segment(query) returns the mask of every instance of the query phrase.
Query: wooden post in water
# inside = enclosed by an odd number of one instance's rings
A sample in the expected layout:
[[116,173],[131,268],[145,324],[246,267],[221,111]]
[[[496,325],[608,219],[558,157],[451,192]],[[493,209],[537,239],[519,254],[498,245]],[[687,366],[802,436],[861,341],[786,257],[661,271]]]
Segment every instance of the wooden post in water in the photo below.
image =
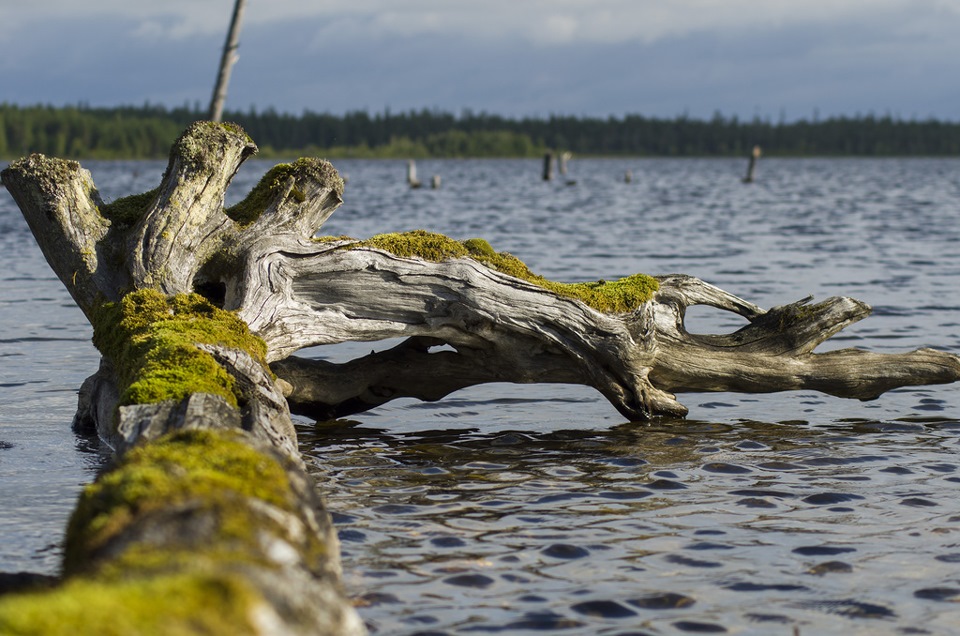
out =
[[624,182],[627,183],[631,183],[633,179],[633,175],[631,170],[627,170],[624,175]]
[[550,181],[553,177],[553,173],[554,155],[552,152],[548,152],[544,155],[543,164],[543,169],[542,176],[544,181]]
[[760,145],[755,145],[750,156],[747,172],[742,181],[745,183],[753,183],[754,180],[756,164],[762,153]]
[[568,162],[572,157],[572,153],[568,152],[563,152],[559,154],[558,162],[559,168],[559,172],[562,176],[567,174],[567,166]]
[[211,100],[209,111],[209,117],[211,121],[217,122],[221,121],[230,77],[233,64],[237,61],[238,57],[236,52],[239,46],[239,34],[246,0],[236,0],[230,25],[222,56],[217,80]]
[[441,186],[441,179],[440,175],[433,175],[432,179],[431,180],[431,185],[432,189],[439,189]]
[[410,159],[407,163],[407,179],[408,185],[412,188],[418,188],[422,186],[421,182],[417,178],[416,165],[414,160]]

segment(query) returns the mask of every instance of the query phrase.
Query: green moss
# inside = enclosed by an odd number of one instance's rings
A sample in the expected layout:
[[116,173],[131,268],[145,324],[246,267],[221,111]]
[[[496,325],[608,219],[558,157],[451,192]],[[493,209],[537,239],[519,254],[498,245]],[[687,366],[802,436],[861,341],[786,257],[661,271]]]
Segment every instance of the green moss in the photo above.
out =
[[487,240],[480,238],[473,238],[463,241],[464,246],[472,256],[476,257],[495,258],[497,254],[496,252]]
[[83,170],[77,161],[48,157],[39,153],[34,153],[14,161],[0,173],[0,181],[3,185],[10,186],[18,180],[17,173],[28,180],[42,184],[45,190],[59,190],[70,184],[80,180],[88,195],[92,196],[96,195],[96,189],[89,173]]
[[[280,568],[263,550],[262,536],[287,537],[314,568],[330,556],[321,539],[311,533],[292,537],[284,519],[250,503],[251,499],[288,513],[298,514],[300,504],[282,461],[250,447],[246,433],[233,430],[181,430],[129,450],[115,468],[84,489],[67,529],[64,562],[65,583],[53,590],[0,597],[0,634],[81,636],[143,634],[234,634],[257,633],[252,618],[264,599],[244,580],[246,566]],[[140,536],[156,513],[170,521],[170,515],[183,514],[198,524],[197,535],[169,537],[174,547],[168,547],[162,534],[148,534],[146,540],[129,542],[125,539]]]
[[237,406],[243,397],[232,376],[208,353],[196,348],[195,344],[221,345],[246,351],[266,367],[266,347],[262,340],[250,333],[246,324],[233,313],[218,308],[198,294],[186,294],[168,298],[158,291],[146,289],[131,293],[118,303],[108,303],[98,308],[94,316],[94,344],[116,366],[121,394],[120,404],[154,403],[166,400],[180,400],[193,393],[209,393],[222,396],[233,406]]
[[254,144],[253,140],[240,125],[233,122],[222,122],[218,123],[210,122],[205,122],[208,124],[218,125],[225,130],[243,138],[248,144]]
[[[118,466],[85,488],[68,526],[64,567],[67,572],[88,561],[88,554],[105,545],[139,517],[154,510],[168,510],[184,502],[203,502],[204,508],[217,514],[219,522],[217,547],[223,549],[232,545],[239,549],[251,541],[252,529],[263,526],[262,519],[254,523],[249,506],[237,505],[241,499],[254,498],[286,510],[294,510],[295,500],[285,470],[278,461],[252,448],[243,440],[241,432],[199,430],[177,432],[129,451]],[[148,550],[138,558],[134,552],[113,564],[122,572],[149,569],[151,555],[160,555],[158,562],[170,566],[171,559],[166,553]]]
[[460,241],[439,234],[418,230],[410,232],[377,235],[367,240],[349,244],[345,248],[368,247],[384,250],[401,257],[415,257],[436,262],[457,258],[469,257],[493,269],[542,287],[560,296],[576,299],[597,310],[608,313],[623,313],[631,311],[650,299],[659,287],[657,280],[644,274],[636,274],[613,281],[601,281],[585,283],[565,283],[552,281],[533,273],[521,260],[506,252],[496,252],[486,240],[477,238]]
[[196,167],[212,162],[218,162],[222,160],[222,156],[215,156],[211,153],[211,149],[219,148],[233,143],[229,138],[239,138],[249,149],[249,154],[256,153],[256,146],[248,134],[238,124],[206,121],[198,121],[190,125],[173,144],[171,148],[171,157],[178,156],[187,166]]
[[659,283],[653,278],[644,274],[635,274],[613,281],[604,281],[570,284],[547,281],[542,285],[561,295],[579,299],[589,306],[606,313],[625,313],[633,310],[651,299],[653,295],[659,288]]
[[256,221],[267,207],[282,191],[288,178],[294,173],[291,164],[278,164],[264,175],[259,182],[242,201],[226,209],[225,214],[241,225],[248,225]]
[[30,175],[34,178],[53,184],[63,184],[73,179],[81,169],[80,164],[76,161],[50,157],[40,153],[34,153],[28,156],[13,161],[2,173],[22,172]]
[[[65,582],[57,589],[0,597],[0,634],[72,636],[146,634],[240,634],[257,632],[251,620],[264,598],[243,579],[244,566],[281,567],[267,559],[261,545],[261,535],[286,537],[289,530],[283,520],[265,512],[263,506],[249,505],[250,498],[295,515],[300,502],[281,461],[252,448],[242,431],[181,430],[129,451],[115,468],[84,489],[66,532],[64,565]],[[151,514],[168,515],[187,510],[202,510],[205,517],[197,518],[200,536],[175,536],[173,548],[166,548],[159,534],[130,544],[123,539],[132,527],[136,536],[151,522]],[[314,566],[329,555],[321,539],[310,534],[292,540],[309,542],[297,548]]]
[[11,595],[0,598],[0,633],[13,636],[127,636],[137,634],[163,634],[167,636],[224,635],[256,633],[252,619],[255,607],[263,601],[253,589],[237,577],[193,574],[162,576],[143,579],[110,581],[86,580],[71,581],[54,591],[19,595]]
[[411,232],[401,233],[390,233],[377,235],[349,247],[369,247],[386,251],[401,257],[415,257],[430,261],[436,262],[468,256],[470,252],[463,243],[440,234],[427,232],[422,230],[416,230]]
[[[229,217],[241,225],[248,225],[256,221],[272,202],[284,192],[288,179],[292,178],[296,181],[311,181],[329,184],[340,197],[343,192],[343,180],[328,162],[318,159],[302,158],[291,164],[278,164],[265,174],[244,200],[225,210]],[[306,198],[304,191],[294,188],[289,194],[298,203],[304,202]]]
[[131,225],[138,221],[145,213],[148,207],[156,198],[159,188],[139,194],[132,195],[120,198],[100,208],[100,212],[103,217],[120,224]]

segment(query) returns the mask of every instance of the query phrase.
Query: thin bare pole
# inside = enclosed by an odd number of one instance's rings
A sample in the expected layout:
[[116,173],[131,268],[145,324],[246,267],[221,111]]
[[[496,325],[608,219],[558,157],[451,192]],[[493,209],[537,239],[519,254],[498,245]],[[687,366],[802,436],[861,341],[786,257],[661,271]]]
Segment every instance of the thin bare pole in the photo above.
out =
[[218,77],[210,104],[209,119],[216,122],[221,121],[232,67],[239,57],[236,52],[239,46],[239,34],[246,0],[236,0],[231,21],[220,64]]

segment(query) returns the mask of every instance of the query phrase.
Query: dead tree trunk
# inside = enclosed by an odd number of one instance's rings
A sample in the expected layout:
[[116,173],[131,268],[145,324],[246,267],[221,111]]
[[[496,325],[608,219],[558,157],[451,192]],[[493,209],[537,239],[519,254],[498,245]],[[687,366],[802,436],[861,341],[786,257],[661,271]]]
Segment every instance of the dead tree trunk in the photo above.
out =
[[[239,440],[278,459],[293,490],[285,501],[292,501],[281,538],[258,544],[272,560],[280,544],[284,567],[251,574],[252,564],[237,565],[275,614],[285,618],[288,608],[323,607],[343,632],[356,628],[354,615],[344,608],[336,590],[333,539],[308,496],[288,409],[325,419],[360,412],[405,395],[432,401],[463,387],[486,382],[577,383],[595,387],[630,421],[687,413],[673,394],[688,391],[770,391],[812,389],[843,397],[871,399],[896,386],[953,382],[960,379],[960,357],[930,349],[883,355],[856,350],[812,353],[820,343],[871,312],[861,301],[837,297],[813,305],[807,299],[768,311],[690,276],[632,276],[616,281],[562,285],[534,275],[516,257],[496,252],[482,239],[459,241],[422,231],[357,240],[314,236],[341,202],[343,182],[329,163],[308,158],[273,168],[242,203],[224,210],[224,191],[242,161],[256,151],[252,141],[236,126],[197,122],[176,143],[159,189],[104,205],[88,173],[76,163],[34,156],[12,163],[2,179],[22,209],[49,262],[92,323],[104,360],[99,372],[84,384],[77,419],[138,462],[150,462],[148,450],[164,444],[204,445],[210,430],[228,429],[227,446]],[[154,517],[131,516],[115,536],[83,531],[88,503],[81,503],[74,523],[78,548],[68,553],[69,571],[117,572],[127,547],[152,545]],[[396,348],[339,365],[292,357],[307,346],[406,337]],[[728,335],[693,335],[684,328],[685,309],[698,303],[737,313],[750,323]],[[301,589],[314,602],[270,597],[271,581],[288,571],[321,587]],[[180,389],[168,387],[164,371],[195,365],[200,371]],[[148,506],[165,522],[180,523],[183,500]],[[189,523],[167,533],[205,554],[190,537],[202,533]],[[154,346],[173,350],[162,364],[140,350]],[[317,616],[290,612],[298,629]],[[208,502],[189,514],[201,518],[219,504]],[[247,502],[251,515],[271,517],[260,504]],[[180,361],[182,339],[188,339],[190,363]],[[262,347],[248,341],[245,329],[262,339]]]
[[[581,383],[597,388],[631,421],[686,412],[672,393],[711,391],[764,392],[803,389],[866,400],[897,386],[954,382],[960,377],[960,357],[928,348],[901,354],[875,354],[857,350],[812,353],[821,342],[871,313],[867,304],[840,296],[812,305],[809,298],[767,311],[700,280],[680,274],[563,286],[534,275],[518,260],[477,239],[458,241],[425,232],[382,235],[365,240],[314,237],[340,203],[343,182],[328,162],[306,159],[274,167],[242,203],[224,211],[223,193],[240,163],[256,150],[251,140],[235,126],[197,123],[176,142],[167,172],[158,190],[103,205],[87,173],[75,163],[34,156],[11,164],[3,179],[25,213],[49,261],[89,318],[102,300],[118,300],[129,290],[150,287],[169,295],[198,291],[239,316],[267,345],[266,357],[299,409],[346,415],[409,394],[435,400],[447,391],[488,381]],[[319,364],[290,357],[304,347],[348,341],[370,341],[400,337],[412,338],[395,349],[341,365]],[[685,309],[698,303],[737,313],[750,321],[743,329],[728,335],[693,335],[684,328]],[[101,433],[112,438],[111,425],[100,422]],[[430,351],[439,345],[450,345],[455,351]]]
[[235,0],[235,3],[219,67],[217,79],[214,88],[209,109],[209,116],[212,121],[217,122],[221,121],[232,69],[238,58],[237,51],[239,47],[239,37],[246,0]]
[[[81,624],[90,633],[363,634],[363,626],[341,588],[338,542],[327,510],[301,459],[281,380],[275,380],[266,364],[264,344],[237,318],[193,292],[200,271],[238,225],[223,214],[223,192],[241,161],[256,150],[244,133],[226,124],[195,125],[176,144],[163,182],[157,191],[104,205],[88,173],[72,162],[35,155],[15,163],[2,173],[2,180],[20,206],[47,259],[94,327],[94,339],[104,356],[99,372],[82,385],[76,426],[93,427],[118,451],[118,461],[83,492],[66,533],[63,584],[54,590],[27,595],[0,604],[0,633],[64,633]],[[339,182],[330,167],[309,165],[327,176],[321,191],[307,190],[318,212],[339,200]]]

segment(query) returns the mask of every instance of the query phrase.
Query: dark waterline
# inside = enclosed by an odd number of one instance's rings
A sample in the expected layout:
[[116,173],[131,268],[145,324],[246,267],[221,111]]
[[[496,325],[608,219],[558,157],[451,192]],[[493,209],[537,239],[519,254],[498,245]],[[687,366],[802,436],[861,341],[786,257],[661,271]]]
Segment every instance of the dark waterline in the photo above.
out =
[[[372,631],[385,634],[557,631],[564,634],[783,633],[949,633],[960,616],[960,505],[956,501],[958,401],[954,387],[903,388],[867,404],[802,392],[753,397],[728,394],[680,396],[692,412],[688,420],[629,425],[593,391],[579,387],[499,385],[469,389],[437,404],[395,403],[335,428],[301,427],[301,445],[337,516],[343,544],[345,579]],[[762,160],[753,185],[739,183],[746,162],[723,160],[573,160],[569,185],[540,182],[538,161],[419,161],[420,178],[442,175],[442,189],[411,191],[403,184],[404,162],[336,161],[349,180],[344,203],[323,232],[357,236],[422,227],[462,238],[482,235],[550,278],[573,281],[646,273],[692,273],[765,307],[807,296],[851,295],[874,305],[875,315],[828,342],[828,348],[855,346],[888,352],[928,346],[960,351],[957,283],[960,272],[960,159]],[[103,455],[68,431],[78,385],[98,366],[87,324],[40,254],[7,193],[0,191],[0,307],[0,493],[2,497],[0,571],[56,572],[61,534],[79,488],[93,477]],[[86,163],[107,200],[153,187],[164,170],[163,162]],[[741,319],[711,311],[693,311],[690,319],[696,331],[733,331]],[[239,174],[229,197],[239,199],[271,164],[253,161]],[[370,343],[310,351],[319,357],[344,358],[370,352]]]

